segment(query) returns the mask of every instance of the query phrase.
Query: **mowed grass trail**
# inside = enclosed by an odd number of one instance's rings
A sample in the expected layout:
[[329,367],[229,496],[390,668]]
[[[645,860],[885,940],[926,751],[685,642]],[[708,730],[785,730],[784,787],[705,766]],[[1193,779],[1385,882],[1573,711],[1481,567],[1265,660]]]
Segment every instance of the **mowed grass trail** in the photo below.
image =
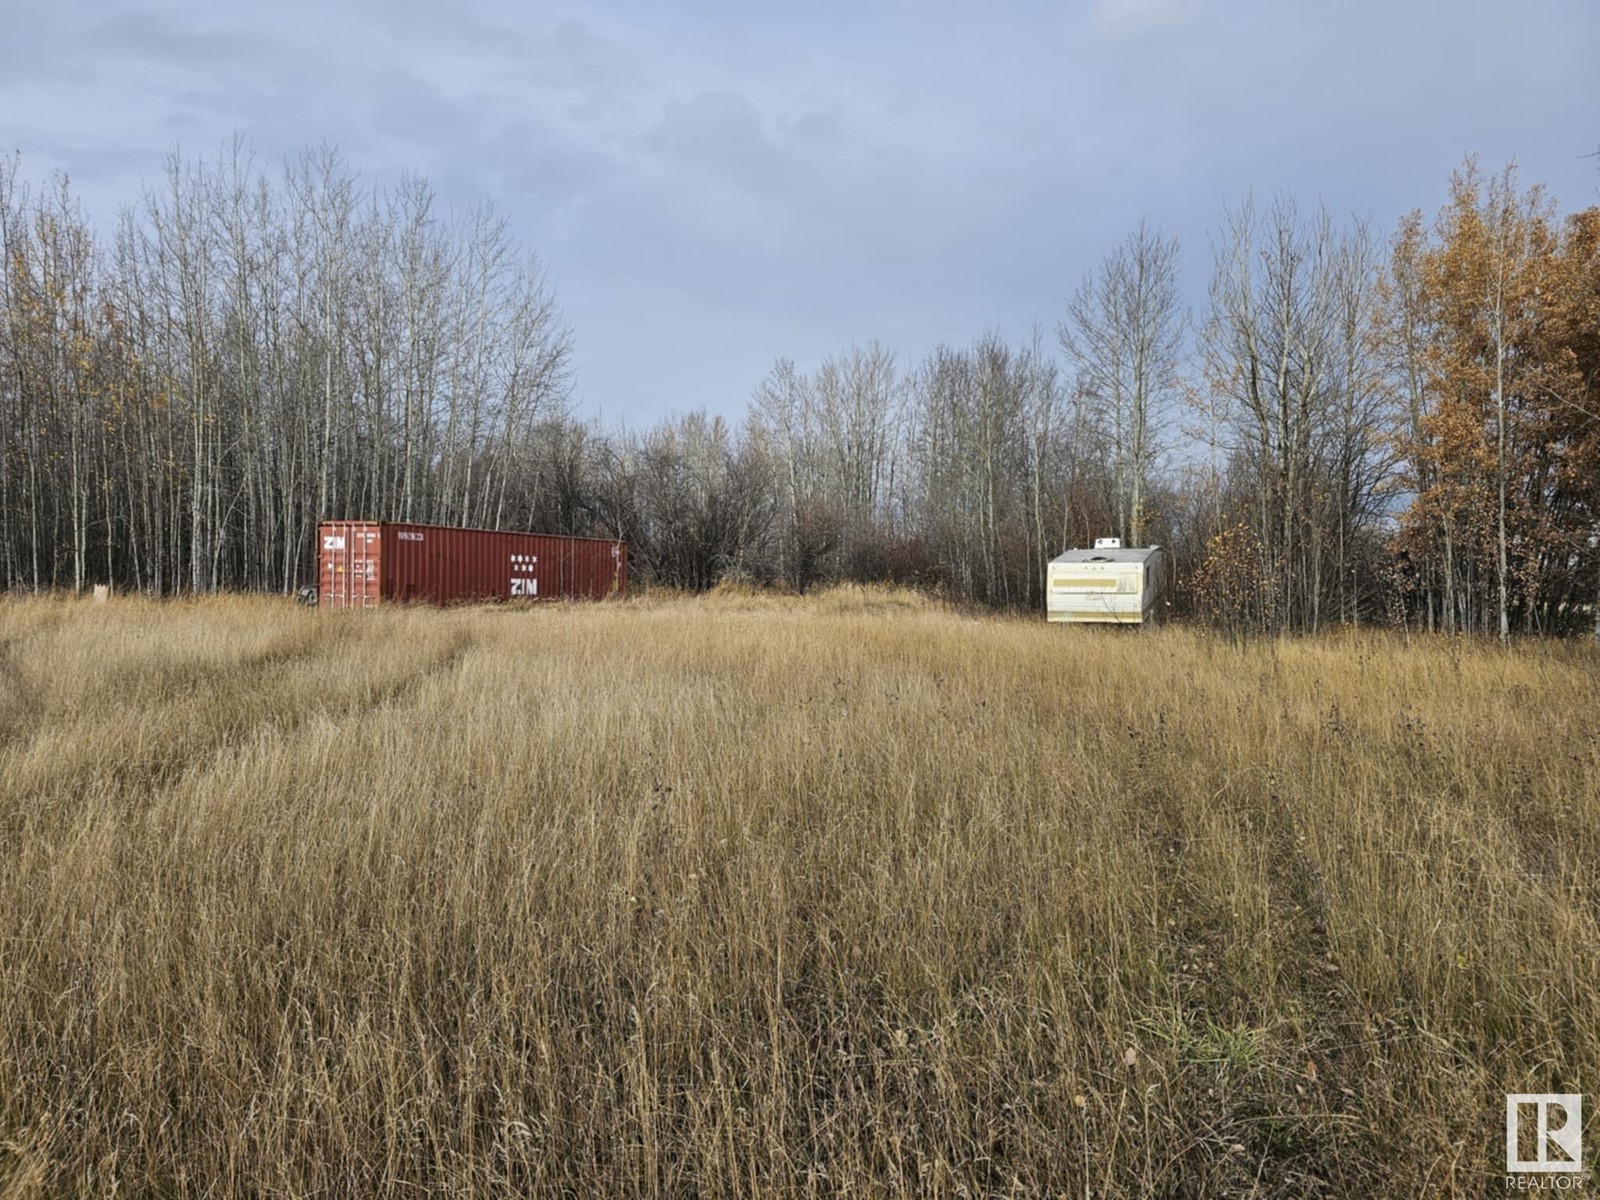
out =
[[976,619],[906,595],[853,589],[800,600],[732,595],[595,605],[325,614],[262,598],[185,603],[29,601],[0,603],[0,1195],[17,1197],[1476,1196],[1502,1191],[1504,1094],[1600,1088],[1600,654],[1575,645],[1488,646],[1366,635],[1236,646],[1186,630],[1067,630],[1035,620]]

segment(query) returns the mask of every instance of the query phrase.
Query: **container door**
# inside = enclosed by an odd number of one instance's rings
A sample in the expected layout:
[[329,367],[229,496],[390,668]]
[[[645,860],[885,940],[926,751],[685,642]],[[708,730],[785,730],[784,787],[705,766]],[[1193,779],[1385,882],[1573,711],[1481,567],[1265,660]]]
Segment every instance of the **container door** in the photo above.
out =
[[376,606],[379,600],[381,553],[379,529],[376,524],[357,522],[329,522],[320,526],[321,546],[320,593],[323,605],[338,609],[356,609]]

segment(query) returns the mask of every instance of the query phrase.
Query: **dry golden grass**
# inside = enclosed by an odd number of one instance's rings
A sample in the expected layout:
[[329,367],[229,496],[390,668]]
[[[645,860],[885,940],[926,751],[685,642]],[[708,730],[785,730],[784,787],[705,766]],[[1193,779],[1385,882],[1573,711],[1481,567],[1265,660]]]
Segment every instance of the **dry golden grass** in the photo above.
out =
[[850,590],[799,600],[740,594],[591,606],[321,614],[258,598],[189,603],[28,601],[0,605],[0,1193],[10,1196],[1474,1196],[1501,1189],[1503,1092],[1582,1089],[1600,1078],[1600,656],[1583,646],[1491,647],[1367,636],[1237,647],[1188,631],[1065,630],[1036,620],[975,619],[902,594]]

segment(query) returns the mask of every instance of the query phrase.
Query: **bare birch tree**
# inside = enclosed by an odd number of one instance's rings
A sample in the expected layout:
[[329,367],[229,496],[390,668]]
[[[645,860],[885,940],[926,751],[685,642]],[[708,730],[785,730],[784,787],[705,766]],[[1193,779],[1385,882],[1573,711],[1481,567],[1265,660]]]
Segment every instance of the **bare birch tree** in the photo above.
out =
[[1145,219],[1082,283],[1068,304],[1067,317],[1058,327],[1059,342],[1076,372],[1077,387],[1096,430],[1109,452],[1117,533],[1130,545],[1143,544],[1145,525],[1145,498],[1177,391],[1185,317],[1178,295],[1178,244]]

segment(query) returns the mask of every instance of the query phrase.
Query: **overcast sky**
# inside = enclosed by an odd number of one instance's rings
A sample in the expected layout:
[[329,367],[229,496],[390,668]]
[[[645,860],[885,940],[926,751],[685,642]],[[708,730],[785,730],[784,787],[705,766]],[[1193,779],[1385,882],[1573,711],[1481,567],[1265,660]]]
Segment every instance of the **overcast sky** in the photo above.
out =
[[1076,281],[1145,213],[1182,238],[1186,293],[1199,300],[1209,268],[1208,237],[1224,204],[1281,190],[1389,225],[1405,209],[1437,209],[1450,171],[1471,151],[1493,168],[1515,157],[1525,182],[1544,182],[1566,210],[1599,202],[1600,72],[1600,4],[1593,0],[1340,0],[1055,0],[592,4],[486,3],[401,0],[114,5],[75,0],[7,0],[0,12],[0,143],[21,150],[28,178],[65,168],[96,220],[106,225],[175,147],[208,155],[239,130],[270,164],[307,145],[334,143],[366,179],[387,182],[405,167],[420,170],[457,207],[487,196],[542,259],[577,341],[577,397],[585,410],[636,423],[697,406],[736,415],[776,356],[807,366],[851,342],[879,338],[910,363],[940,342],[963,342],[990,328],[1023,339],[1036,321],[1051,329]]

